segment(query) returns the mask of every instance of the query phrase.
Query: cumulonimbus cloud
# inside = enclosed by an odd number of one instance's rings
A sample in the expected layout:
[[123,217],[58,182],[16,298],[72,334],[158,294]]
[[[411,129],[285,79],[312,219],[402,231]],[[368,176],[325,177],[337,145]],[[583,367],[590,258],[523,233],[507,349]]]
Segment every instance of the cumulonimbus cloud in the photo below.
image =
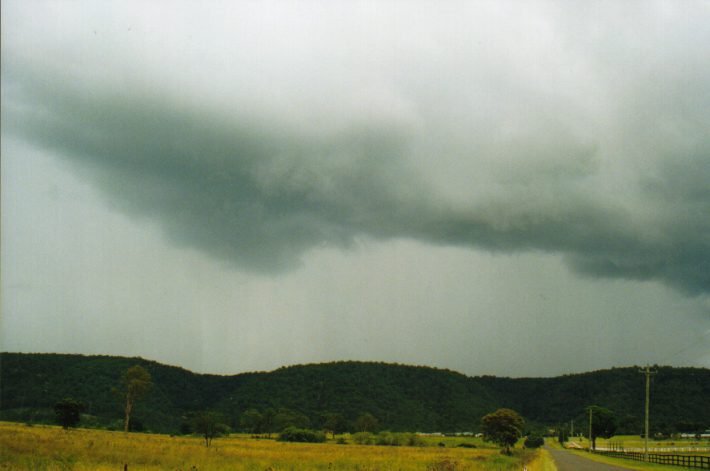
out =
[[[287,76],[274,80],[273,87],[283,84],[283,95],[272,101],[249,98],[251,82],[239,83],[223,105],[200,97],[206,87],[181,95],[163,89],[159,80],[123,85],[108,73],[97,74],[93,62],[87,69],[25,56],[19,47],[3,49],[3,132],[59,153],[87,175],[115,206],[129,214],[157,221],[170,241],[195,248],[244,270],[270,273],[296,268],[307,251],[323,245],[349,247],[357,237],[410,238],[434,244],[468,246],[498,251],[538,250],[562,254],[574,270],[592,276],[656,280],[691,294],[710,292],[710,95],[710,67],[697,64],[683,76],[656,66],[651,72],[664,74],[632,87],[630,79],[615,87],[604,81],[620,67],[595,60],[595,51],[583,57],[600,67],[598,81],[580,90],[597,90],[600,95],[574,97],[554,86],[529,88],[535,77],[496,62],[501,58],[473,59],[471,63],[445,62],[440,73],[355,86],[345,98],[342,86],[319,89],[318,70],[308,70],[316,84],[293,87]],[[424,60],[403,60],[401,67],[388,65],[387,78],[432,58],[423,52]],[[694,64],[690,56],[663,65],[686,69]],[[563,70],[545,74],[564,78]],[[635,80],[646,72],[634,70]],[[325,85],[339,82],[330,76]]]

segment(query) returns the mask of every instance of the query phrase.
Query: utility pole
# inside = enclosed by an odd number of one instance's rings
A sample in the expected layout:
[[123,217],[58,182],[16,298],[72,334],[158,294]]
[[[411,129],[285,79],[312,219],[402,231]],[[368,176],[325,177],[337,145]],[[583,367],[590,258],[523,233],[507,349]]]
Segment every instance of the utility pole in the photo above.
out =
[[589,410],[589,437],[588,435],[589,443],[589,451],[592,451],[592,408],[590,405]]
[[650,376],[656,373],[656,371],[651,371],[650,366],[647,365],[644,370],[640,370],[640,372],[645,374],[646,378],[645,387],[645,431],[644,436],[645,440],[644,453],[644,459],[647,463],[648,459],[648,448],[649,426],[649,414],[650,392]]

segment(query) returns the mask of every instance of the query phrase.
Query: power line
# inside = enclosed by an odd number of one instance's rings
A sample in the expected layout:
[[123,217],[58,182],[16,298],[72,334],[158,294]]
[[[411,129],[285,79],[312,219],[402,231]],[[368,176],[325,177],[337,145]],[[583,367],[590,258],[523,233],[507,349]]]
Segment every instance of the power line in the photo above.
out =
[[672,354],[667,356],[661,361],[658,363],[663,364],[674,358],[679,355],[693,348],[702,342],[706,337],[710,336],[710,329],[709,329],[698,337],[695,341],[690,344],[686,345],[679,350]]

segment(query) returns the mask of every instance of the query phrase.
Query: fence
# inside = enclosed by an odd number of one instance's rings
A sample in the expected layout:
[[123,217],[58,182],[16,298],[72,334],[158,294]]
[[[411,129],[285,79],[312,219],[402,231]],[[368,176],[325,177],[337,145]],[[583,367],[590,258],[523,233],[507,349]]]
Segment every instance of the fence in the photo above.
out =
[[666,454],[653,454],[649,453],[646,460],[645,454],[641,452],[619,451],[611,451],[595,450],[594,453],[600,454],[608,456],[624,458],[639,461],[643,461],[653,463],[680,466],[688,468],[710,469],[710,456],[688,455]]

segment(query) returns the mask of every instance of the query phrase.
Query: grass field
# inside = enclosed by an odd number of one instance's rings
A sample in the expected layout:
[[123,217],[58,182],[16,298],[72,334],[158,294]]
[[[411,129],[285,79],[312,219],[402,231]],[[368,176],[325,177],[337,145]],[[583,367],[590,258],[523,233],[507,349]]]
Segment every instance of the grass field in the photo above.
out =
[[[517,450],[512,457],[504,456],[495,448],[469,448],[430,446],[422,447],[397,447],[326,444],[298,444],[254,439],[244,436],[232,436],[215,440],[212,447],[207,448],[200,437],[176,437],[148,434],[128,434],[98,430],[80,429],[66,431],[54,426],[32,426],[4,422],[0,424],[0,470],[67,470],[86,471],[122,470],[125,464],[129,470],[171,470],[175,471],[250,470],[260,471],[351,470],[363,471],[394,470],[452,471],[465,470],[521,470],[525,464],[529,471],[552,471],[549,461],[542,451]],[[455,445],[457,439],[448,439],[449,445]]]

